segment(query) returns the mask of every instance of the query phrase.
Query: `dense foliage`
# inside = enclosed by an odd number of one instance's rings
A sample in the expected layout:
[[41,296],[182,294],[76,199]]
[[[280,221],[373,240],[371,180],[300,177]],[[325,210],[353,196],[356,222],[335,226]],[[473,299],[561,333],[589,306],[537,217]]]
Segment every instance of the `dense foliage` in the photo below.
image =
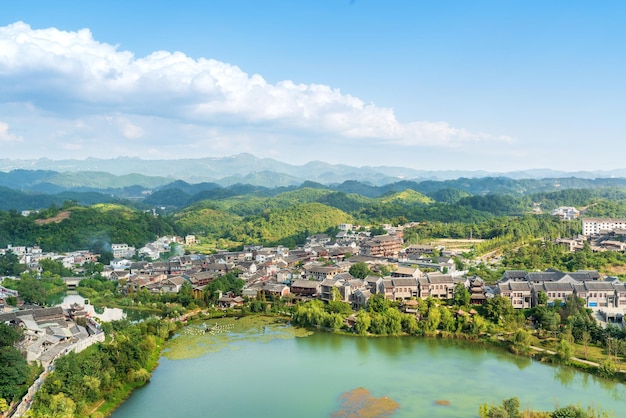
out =
[[60,277],[47,277],[38,279],[36,274],[31,272],[26,272],[21,274],[19,279],[4,278],[2,285],[10,289],[17,290],[21,298],[26,302],[44,306],[51,296],[64,292],[66,288],[65,282]]
[[479,408],[479,418],[519,418],[523,417],[528,418],[607,418],[613,415],[603,411],[599,408],[590,407],[584,408],[579,405],[569,405],[562,407],[556,407],[554,411],[542,411],[520,410],[520,400],[516,397],[503,400],[500,405],[494,405],[482,404]]
[[78,354],[71,353],[58,359],[55,364],[55,369],[47,378],[35,397],[31,410],[32,417],[86,415],[94,403],[102,399],[107,400],[119,396],[120,391],[125,392],[127,387],[139,386],[150,380],[150,371],[154,365],[159,352],[158,346],[175,330],[177,324],[166,321],[149,320],[136,324],[126,321],[114,321],[107,326],[113,338],[108,342],[97,344]]
[[28,365],[18,350],[13,347],[13,344],[22,338],[21,332],[12,327],[0,322],[0,400],[3,399],[9,403],[26,392],[25,384],[30,374]]
[[597,252],[593,252],[589,246],[585,245],[582,250],[574,252],[570,252],[563,246],[555,244],[549,241],[544,241],[540,242],[535,242],[511,252],[506,253],[502,259],[502,265],[508,269],[515,269],[530,270],[535,269],[544,270],[548,268],[553,268],[565,271],[572,271],[592,269],[602,271],[608,266],[621,265],[626,264],[626,254],[611,251]]
[[168,219],[137,211],[118,205],[96,205],[91,207],[72,206],[59,210],[55,208],[41,213],[23,216],[15,211],[0,212],[0,247],[5,247],[10,244],[27,246],[38,245],[45,251],[55,251],[60,252],[81,249],[90,249],[96,251],[105,251],[110,248],[111,243],[122,242],[134,246],[141,246],[157,237],[175,233],[175,227]]
[[18,256],[9,250],[4,254],[0,254],[0,276],[16,276],[26,270],[26,266],[20,263]]

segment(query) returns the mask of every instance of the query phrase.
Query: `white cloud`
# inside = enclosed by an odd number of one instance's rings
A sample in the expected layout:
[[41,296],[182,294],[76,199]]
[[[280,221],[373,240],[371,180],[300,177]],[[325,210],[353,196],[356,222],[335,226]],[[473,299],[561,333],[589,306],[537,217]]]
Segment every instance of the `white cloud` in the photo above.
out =
[[[416,121],[404,124],[397,120],[392,109],[379,107],[325,85],[313,84],[297,84],[287,80],[270,85],[261,75],[248,75],[236,66],[211,59],[193,59],[180,52],[157,51],[145,57],[136,57],[130,51],[120,51],[117,46],[96,41],[88,29],[68,33],[54,28],[37,30],[22,22],[0,27],[0,103],[31,103],[43,112],[70,120],[112,118],[118,135],[128,139],[144,138],[165,124],[195,126],[197,132],[218,129],[220,133],[213,136],[212,148],[219,149],[227,143],[223,132],[233,133],[235,126],[239,129],[237,136],[248,130],[262,130],[268,135],[289,132],[294,136],[315,134],[331,138],[353,140],[369,140],[407,146],[461,146],[469,142],[511,141],[511,139],[454,128],[443,122]],[[85,130],[84,122],[75,121],[74,136]],[[5,127],[0,133],[0,139],[14,138]],[[187,139],[189,147],[198,146],[191,143],[199,138]],[[91,135],[99,135],[96,126],[91,129]],[[113,136],[110,128],[102,130]],[[178,141],[187,141],[179,136]]]
[[9,126],[7,123],[0,121],[0,142],[7,142],[22,141],[23,138],[19,136],[13,134],[9,132]]
[[123,117],[121,118],[117,118],[115,121],[123,136],[128,139],[138,139],[144,136],[144,131],[141,127],[134,124],[129,120]]

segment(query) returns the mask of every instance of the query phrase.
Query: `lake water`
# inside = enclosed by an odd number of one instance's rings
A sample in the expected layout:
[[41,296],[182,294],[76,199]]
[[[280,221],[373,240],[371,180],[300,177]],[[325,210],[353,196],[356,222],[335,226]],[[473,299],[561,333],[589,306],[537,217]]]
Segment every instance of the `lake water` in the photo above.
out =
[[[212,321],[189,326],[169,342],[149,385],[137,389],[112,417],[322,417],[373,416],[393,411],[393,417],[477,417],[480,403],[500,403],[503,399],[518,396],[523,408],[551,410],[557,405],[578,404],[599,406],[620,416],[626,416],[626,386],[608,381],[564,367],[557,367],[514,356],[502,351],[474,346],[465,342],[408,337],[390,337],[368,338],[344,336],[321,332],[306,336],[298,336],[301,331],[285,325],[264,323],[257,319]],[[213,333],[204,332],[204,328],[216,325]]]

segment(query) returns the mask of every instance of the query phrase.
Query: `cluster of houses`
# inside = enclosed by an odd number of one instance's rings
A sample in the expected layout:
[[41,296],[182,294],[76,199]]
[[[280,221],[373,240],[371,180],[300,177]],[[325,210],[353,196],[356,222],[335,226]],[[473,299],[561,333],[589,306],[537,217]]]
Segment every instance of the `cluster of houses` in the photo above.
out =
[[[566,300],[570,293],[584,299],[587,307],[626,307],[626,285],[618,281],[600,280],[600,275],[595,271],[565,272],[550,270],[543,272],[507,271],[502,279],[493,286],[487,286],[480,277],[466,277],[466,272],[458,270],[452,253],[427,245],[413,245],[403,248],[402,228],[387,227],[388,234],[372,236],[368,231],[342,223],[338,236],[333,237],[323,234],[310,235],[302,247],[291,250],[285,247],[246,246],[240,251],[220,251],[212,255],[196,254],[174,256],[166,261],[153,260],[135,261],[129,259],[137,250],[125,244],[114,244],[114,253],[125,257],[114,259],[101,275],[122,284],[122,291],[130,293],[145,290],[154,293],[178,293],[185,284],[191,286],[193,293],[200,296],[209,282],[234,271],[246,283],[242,295],[221,295],[219,306],[225,308],[241,305],[245,298],[291,296],[302,300],[318,298],[324,301],[339,300],[349,303],[356,309],[366,306],[372,295],[381,294],[392,301],[430,298],[452,299],[455,287],[460,283],[470,290],[472,304],[480,304],[497,294],[510,299],[512,306],[520,309],[535,306],[543,299],[542,291],[546,295],[548,304]],[[196,237],[164,237],[148,245],[156,251],[169,250],[172,243],[194,243]],[[356,263],[365,263],[373,274],[364,278],[352,277],[349,269]],[[78,252],[87,260],[85,252]],[[21,248],[17,248],[16,254],[21,254]]]
[[[11,252],[17,256],[19,263],[24,265],[31,270],[38,270],[41,259],[48,259],[60,262],[66,268],[80,272],[80,267],[89,262],[97,262],[101,254],[96,253],[86,250],[79,250],[60,254],[52,252],[44,252],[38,245],[28,246],[16,246],[8,245],[7,248],[0,249],[0,254],[5,254]],[[183,245],[189,245],[195,243],[197,239],[193,236],[180,237],[176,236],[163,236],[154,241],[149,243],[138,249],[125,243],[114,243],[110,245],[110,250],[113,255],[114,260],[114,264],[128,265],[128,260],[136,257],[148,260],[159,260],[163,254],[168,254],[172,248],[172,244]]]
[[19,343],[17,347],[24,355],[27,361],[37,361],[46,366],[57,357],[69,351],[79,351],[98,341],[104,341],[105,336],[98,323],[86,316],[87,314],[81,306],[75,305],[66,309],[59,307],[44,308],[37,306],[23,306],[22,309],[9,312],[0,313],[0,323],[5,323],[23,329],[24,337]]
[[513,307],[521,309],[536,306],[540,303],[540,293],[543,293],[547,304],[563,303],[571,294],[583,299],[587,308],[626,308],[626,283],[622,282],[617,279],[602,280],[598,272],[593,270],[589,271],[563,272],[553,269],[549,269],[543,272],[530,272],[522,270],[512,270],[506,271],[503,277],[495,286],[495,293],[510,299]]
[[[148,261],[114,260],[102,274],[112,280],[122,281],[125,292],[135,292],[145,289],[154,293],[178,293],[185,283],[191,285],[194,293],[200,295],[211,281],[228,273],[235,272],[246,282],[242,296],[252,298],[262,295],[269,297],[283,297],[288,295],[304,299],[315,297],[327,301],[334,297],[332,288],[337,288],[342,300],[357,308],[365,306],[372,294],[382,293],[392,300],[429,297],[446,298],[452,297],[454,286],[460,281],[469,285],[468,279],[462,278],[464,272],[456,270],[454,260],[449,256],[441,256],[440,251],[432,246],[410,246],[403,249],[402,234],[397,232],[370,237],[367,232],[355,232],[344,225],[339,237],[334,239],[325,234],[318,234],[308,237],[304,246],[293,250],[283,247],[246,246],[242,251],[221,251],[212,255],[194,254],[171,257],[168,261]],[[389,272],[386,278],[372,275],[363,280],[351,276],[349,270],[356,262],[364,262],[372,272]],[[233,307],[243,303],[243,299],[234,295],[223,295],[218,305],[222,307]],[[476,300],[484,299],[484,293],[477,293]]]

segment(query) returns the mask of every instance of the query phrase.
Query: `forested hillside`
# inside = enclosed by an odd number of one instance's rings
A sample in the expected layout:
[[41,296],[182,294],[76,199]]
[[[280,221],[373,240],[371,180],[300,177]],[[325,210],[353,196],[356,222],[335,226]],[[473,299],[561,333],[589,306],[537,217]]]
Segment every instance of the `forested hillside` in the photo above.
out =
[[7,245],[38,245],[45,251],[67,251],[79,249],[89,249],[100,252],[110,250],[110,244],[119,242],[135,246],[141,246],[159,236],[178,233],[174,224],[167,218],[159,217],[119,205],[107,205],[102,204],[88,207],[66,205],[60,209],[53,207],[38,214],[23,216],[14,211],[0,212],[0,247],[6,248]]
[[[568,236],[579,231],[578,224],[563,224],[548,216],[536,217],[537,209],[544,214],[559,206],[575,206],[587,216],[626,217],[626,188],[618,186],[620,179],[589,180],[571,179],[519,180],[497,178],[421,182],[403,181],[384,186],[373,186],[353,181],[331,186],[307,181],[300,187],[267,188],[241,184],[225,188],[213,183],[190,184],[180,181],[173,182],[131,203],[118,200],[112,196],[96,193],[65,192],[54,195],[24,193],[9,189],[1,189],[0,209],[15,204],[44,210],[23,217],[14,210],[0,213],[0,246],[37,244],[47,251],[64,251],[81,248],[98,250],[113,242],[124,242],[134,246],[140,246],[160,235],[175,234],[194,234],[203,242],[214,246],[233,247],[247,243],[296,245],[302,242],[307,234],[327,231],[341,223],[349,223],[369,225],[420,223],[415,232],[420,237],[502,239],[520,239],[533,236]],[[570,189],[531,193],[527,191],[552,186],[594,184],[595,188]],[[133,193],[142,194],[138,187]]]

